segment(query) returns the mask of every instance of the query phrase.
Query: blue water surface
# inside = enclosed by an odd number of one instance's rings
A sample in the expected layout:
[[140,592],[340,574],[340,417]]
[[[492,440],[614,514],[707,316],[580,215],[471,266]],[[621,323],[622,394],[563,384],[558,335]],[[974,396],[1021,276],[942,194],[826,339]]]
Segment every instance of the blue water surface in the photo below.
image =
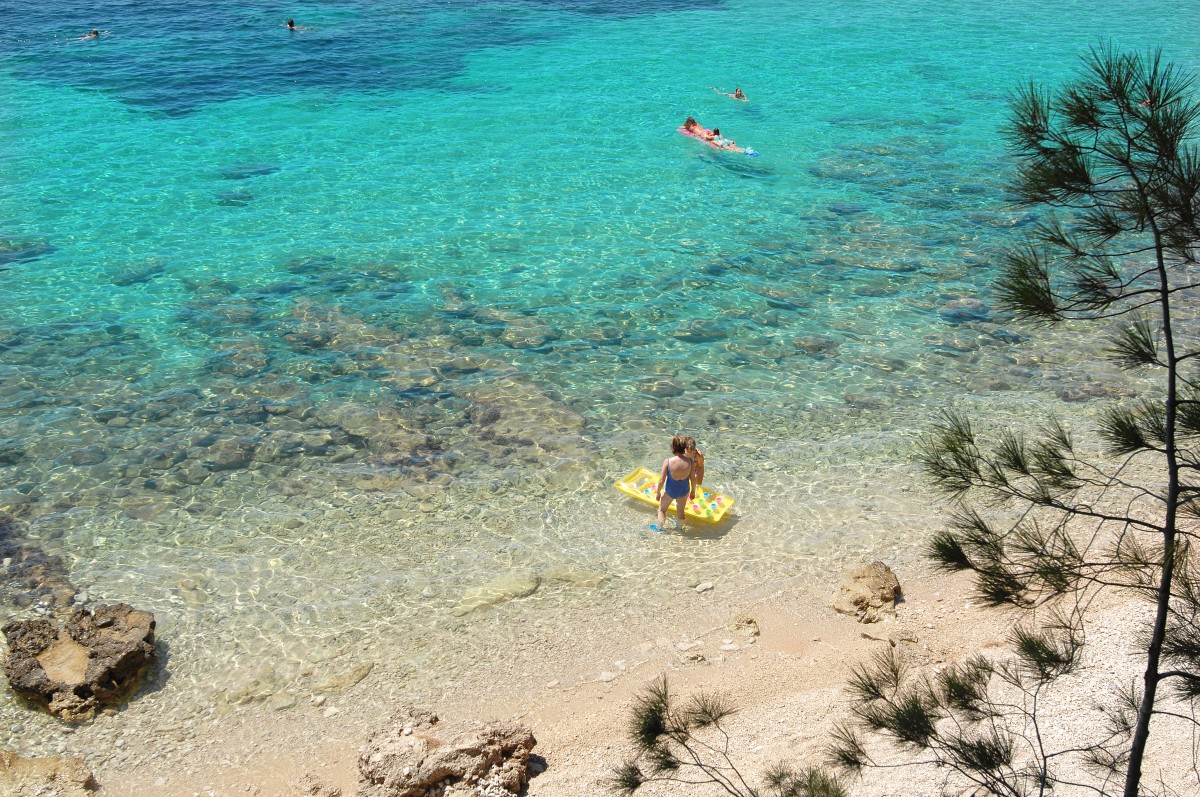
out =
[[[398,643],[420,650],[436,635],[425,619],[462,616],[461,595],[506,569],[564,564],[623,576],[624,584],[687,581],[699,566],[759,581],[816,556],[910,538],[870,513],[872,491],[892,497],[915,479],[910,444],[939,409],[969,399],[1010,417],[1053,401],[1120,397],[1124,376],[1100,373],[1069,329],[1040,349],[990,301],[997,254],[1038,217],[1005,202],[1012,165],[1002,135],[1010,92],[1031,79],[1055,85],[1075,74],[1086,48],[1108,42],[1200,69],[1200,5],[1180,0],[1028,2],[709,0],[437,2],[16,2],[0,0],[0,509],[48,551],[66,556],[78,587],[156,608],[175,625],[179,671],[225,668],[331,636],[365,606]],[[716,537],[645,540],[641,510],[614,502],[611,481],[640,464],[656,465],[675,431],[693,432],[709,450],[711,477],[739,500],[743,518]],[[675,131],[689,115],[762,156],[715,151]],[[190,648],[185,640],[225,627],[233,613],[261,621],[255,637]],[[747,104],[720,96],[742,86]],[[913,516],[913,535],[932,523]]]

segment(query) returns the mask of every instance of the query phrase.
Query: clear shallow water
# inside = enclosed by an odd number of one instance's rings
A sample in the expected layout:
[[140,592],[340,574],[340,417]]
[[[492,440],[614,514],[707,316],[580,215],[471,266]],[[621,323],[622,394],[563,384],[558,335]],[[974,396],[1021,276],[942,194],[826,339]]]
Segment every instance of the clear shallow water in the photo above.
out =
[[[0,3],[0,355],[0,511],[17,518],[22,543],[64,558],[71,582],[92,599],[125,599],[158,613],[180,705],[227,704],[288,689],[300,695],[364,658],[452,672],[515,618],[568,624],[575,611],[652,613],[699,579],[742,591],[874,552],[899,556],[935,522],[911,462],[911,443],[937,409],[959,402],[1018,424],[1050,405],[1075,418],[1139,386],[1092,363],[1095,342],[1069,329],[1031,339],[988,306],[994,253],[1032,218],[1002,204],[1007,159],[998,134],[1008,90],[1031,77],[1054,82],[1075,70],[1079,52],[1105,35],[1128,47],[1163,46],[1176,63],[1200,67],[1199,10],[1187,3],[945,4],[645,3],[377,3],[364,0],[290,8],[305,31],[290,34],[266,4],[41,3],[33,9]],[[708,452],[710,481],[740,498],[737,522],[684,535],[649,536],[647,511],[618,499],[610,483],[639,464],[656,465],[675,430],[693,432]],[[673,131],[687,114],[762,153],[758,159],[711,152]],[[531,571],[541,582],[535,594],[494,609],[466,612]],[[718,97],[712,86],[745,88],[748,105]],[[113,31],[97,41],[70,40],[92,26]],[[37,747],[41,725],[19,744]]]

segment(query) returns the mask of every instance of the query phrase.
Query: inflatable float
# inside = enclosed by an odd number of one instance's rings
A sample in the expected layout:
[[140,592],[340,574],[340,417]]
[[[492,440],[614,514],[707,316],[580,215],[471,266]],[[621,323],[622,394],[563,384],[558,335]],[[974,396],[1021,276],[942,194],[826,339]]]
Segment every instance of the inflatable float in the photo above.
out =
[[[696,498],[685,503],[685,517],[704,522],[716,523],[722,519],[735,503],[734,499],[723,495],[703,485],[697,492]],[[642,467],[640,467],[613,485],[622,493],[655,506],[660,502],[654,497],[660,475]]]
[[677,132],[681,134],[699,141],[716,150],[744,154],[749,157],[757,157],[761,154],[748,147],[744,148],[738,147],[723,147],[716,143],[712,139],[705,137],[712,135],[713,130],[701,128],[699,133],[689,130],[683,126],[677,127]]

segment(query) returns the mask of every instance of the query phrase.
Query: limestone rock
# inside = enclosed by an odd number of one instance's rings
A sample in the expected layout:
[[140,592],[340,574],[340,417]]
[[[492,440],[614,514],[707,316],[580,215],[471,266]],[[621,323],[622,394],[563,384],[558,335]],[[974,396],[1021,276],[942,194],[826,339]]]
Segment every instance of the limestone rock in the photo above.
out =
[[432,713],[410,708],[399,712],[390,727],[374,735],[361,750],[359,760],[360,780],[356,797],[425,797],[432,794],[447,797],[515,797],[521,793],[529,778],[529,758],[536,741],[530,729],[510,723],[498,722],[471,729],[447,727]]
[[126,604],[99,605],[92,611],[77,607],[61,621],[44,618],[10,622],[2,628],[10,649],[3,668],[14,691],[47,707],[50,712],[69,721],[90,720],[100,707],[117,703],[129,693],[156,657],[154,638],[155,621],[152,613],[134,609]]
[[885,614],[895,614],[895,602],[901,595],[901,588],[897,576],[886,564],[876,561],[868,565],[848,571],[844,576],[832,606],[834,610],[844,614],[855,615],[861,623],[879,622]]
[[545,574],[545,579],[549,581],[563,583],[582,588],[593,588],[602,584],[608,577],[603,573],[582,569],[577,569],[565,566],[559,566],[550,569]]
[[456,616],[463,616],[473,611],[531,595],[537,590],[540,584],[540,577],[531,571],[525,570],[517,570],[502,575],[481,586],[468,591],[459,605],[451,612]]
[[359,683],[371,673],[374,667],[374,661],[359,662],[348,670],[331,676],[327,678],[314,688],[315,693],[321,693],[342,692]]
[[93,793],[99,787],[93,776],[81,758],[50,757],[27,759],[8,751],[0,750],[0,793],[16,797],[33,796],[73,797]]

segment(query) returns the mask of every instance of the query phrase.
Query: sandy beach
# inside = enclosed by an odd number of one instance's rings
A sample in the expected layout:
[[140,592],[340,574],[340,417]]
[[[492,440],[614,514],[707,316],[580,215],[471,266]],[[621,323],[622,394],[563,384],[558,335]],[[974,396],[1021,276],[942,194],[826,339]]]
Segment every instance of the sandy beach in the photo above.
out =
[[[731,755],[752,782],[769,765],[781,761],[802,765],[820,760],[833,724],[848,716],[847,678],[853,668],[887,646],[898,645],[906,661],[927,674],[975,652],[1002,657],[1017,610],[985,607],[971,597],[970,578],[911,567],[898,571],[905,594],[893,619],[865,625],[828,607],[834,585],[786,584],[767,594],[741,597],[712,590],[698,594],[694,605],[653,634],[633,635],[618,623],[580,633],[585,639],[530,639],[502,660],[481,661],[471,676],[423,706],[449,721],[514,720],[533,729],[546,769],[529,781],[529,797],[578,797],[608,793],[604,779],[631,753],[626,731],[628,709],[644,685],[663,674],[680,698],[699,691],[726,693],[739,707],[730,724]],[[306,700],[287,710],[273,711],[261,705],[198,717],[190,728],[147,727],[138,720],[152,710],[153,694],[74,732],[93,736],[97,755],[88,759],[99,785],[98,797],[230,797],[242,794],[277,797],[356,792],[358,751],[373,730],[383,726],[405,701],[405,685],[391,678],[385,664],[347,691],[329,699]],[[1087,713],[1072,709],[1099,698],[1102,686],[1137,676],[1138,659],[1126,649],[1145,606],[1117,601],[1097,608],[1083,670],[1064,679],[1051,698],[1065,710],[1049,724],[1050,733],[1089,733]],[[936,794],[947,788],[946,774],[929,767],[869,770],[861,780],[850,780],[851,794],[868,796]],[[1155,779],[1187,789],[1191,758],[1186,734],[1175,734],[1165,751],[1150,760]],[[48,796],[84,793],[43,779],[15,789],[14,794]],[[638,791],[647,795],[718,794],[717,790],[651,784]],[[1162,745],[1168,724],[1161,723],[1153,744]]]

